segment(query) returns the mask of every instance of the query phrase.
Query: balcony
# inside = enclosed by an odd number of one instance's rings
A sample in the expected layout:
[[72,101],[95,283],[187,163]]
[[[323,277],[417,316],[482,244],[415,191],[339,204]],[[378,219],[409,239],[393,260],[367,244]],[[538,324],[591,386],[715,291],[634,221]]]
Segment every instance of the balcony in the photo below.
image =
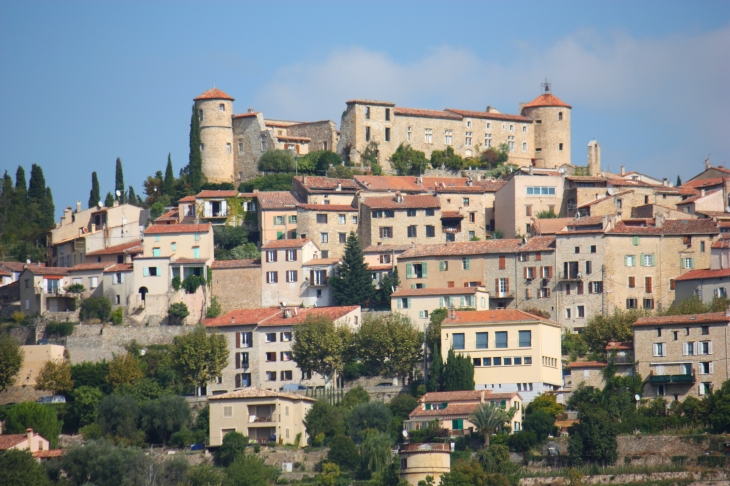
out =
[[457,225],[459,226],[443,226],[442,229],[442,233],[456,234],[461,232],[461,225]]
[[629,365],[633,365],[634,363],[633,357],[629,356],[616,356],[613,358],[614,364]]
[[582,273],[577,271],[571,271],[567,272],[560,272],[558,277],[560,281],[582,281],[583,279]]
[[405,444],[401,445],[399,451],[402,452],[426,452],[431,451],[438,452],[436,451],[445,452],[451,452],[450,444],[444,443],[412,443],[410,444]]
[[696,382],[696,377],[692,374],[678,374],[674,375],[650,375],[650,384],[667,384],[671,383],[684,384],[692,384]]
[[274,420],[273,415],[265,416],[255,416],[251,415],[253,416],[249,416],[249,424],[268,424],[274,422]]
[[490,295],[491,298],[496,299],[513,299],[514,297],[514,292],[509,291],[511,292],[496,292],[492,295]]

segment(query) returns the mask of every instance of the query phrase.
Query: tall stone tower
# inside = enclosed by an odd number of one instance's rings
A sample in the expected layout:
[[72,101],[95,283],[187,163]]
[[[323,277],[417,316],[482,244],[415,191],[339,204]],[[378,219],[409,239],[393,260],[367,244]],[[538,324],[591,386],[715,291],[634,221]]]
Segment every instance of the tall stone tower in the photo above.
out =
[[588,148],[587,165],[589,169],[591,176],[601,176],[600,146],[596,140],[589,141]]
[[572,107],[562,101],[550,92],[550,84],[546,82],[542,85],[544,93],[522,107],[521,114],[534,120],[535,150],[536,167],[552,168],[571,163],[571,134],[570,119]]
[[210,183],[234,182],[233,130],[232,126],[233,104],[234,99],[217,88],[212,88],[194,99],[195,105],[200,121],[202,164],[203,172]]

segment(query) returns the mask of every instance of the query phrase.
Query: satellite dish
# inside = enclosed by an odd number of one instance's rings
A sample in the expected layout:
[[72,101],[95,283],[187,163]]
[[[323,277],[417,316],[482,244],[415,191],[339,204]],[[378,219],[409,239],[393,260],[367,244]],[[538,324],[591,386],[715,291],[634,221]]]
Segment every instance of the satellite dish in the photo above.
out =
[[637,402],[640,401],[641,398],[639,394],[636,394],[634,397]]
[[115,191],[117,197],[120,197],[121,196],[121,192],[118,190]]
[[559,172],[562,176],[563,173],[564,175],[566,171],[565,172],[565,168],[561,168],[560,167]]
[[725,209],[726,212],[730,212],[730,206],[727,206]]
[[402,432],[402,434],[404,438],[408,438],[408,434],[407,430],[404,429]]
[[614,193],[614,191],[612,187],[609,187],[607,190],[607,191],[609,195],[613,195]]
[[101,201],[99,201],[98,206],[99,208],[103,208],[104,207],[104,203]]

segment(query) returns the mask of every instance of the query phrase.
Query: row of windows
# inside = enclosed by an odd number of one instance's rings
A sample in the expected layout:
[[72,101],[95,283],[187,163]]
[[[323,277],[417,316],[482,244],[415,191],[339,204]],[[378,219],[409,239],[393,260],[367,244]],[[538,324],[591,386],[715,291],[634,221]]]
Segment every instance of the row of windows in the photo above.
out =
[[[395,218],[395,210],[373,210],[371,213],[372,218]],[[408,217],[418,217],[418,209],[407,209],[406,213]],[[435,216],[435,209],[425,209],[425,216]],[[466,202],[465,205],[469,206],[468,202],[468,198],[463,198]],[[353,220],[353,224],[357,221]]]
[[550,195],[554,196],[556,193],[556,187],[540,187],[530,186],[526,188],[526,195]]
[[[379,236],[381,239],[390,238],[394,237],[393,226],[380,226],[379,229]],[[416,225],[410,225],[406,227],[407,237],[412,238],[418,237],[418,231]],[[436,236],[435,226],[431,225],[425,225],[425,236],[430,238]]]
[[[276,225],[284,225],[285,223],[286,217],[282,215],[283,216],[274,216],[273,219],[273,224]],[[297,216],[295,215],[290,215],[289,214],[288,219],[289,224],[297,224]]]
[[[328,224],[328,214],[316,214],[316,222],[319,224]],[[337,214],[337,223],[341,225],[347,224],[347,214]],[[352,224],[357,225],[357,216],[352,216]],[[296,217],[295,215],[293,223],[296,223]],[[291,219],[289,223],[292,223]]]
[[[710,335],[710,326],[700,326],[701,331],[701,335]],[[672,331],[672,334],[675,341],[678,340],[679,331]],[[662,328],[656,328],[657,337],[662,337]],[[685,335],[688,336],[690,335],[690,327],[685,327]]]
[[[489,332],[476,332],[474,341],[469,343],[471,349],[489,349]],[[493,333],[494,335],[494,347],[498,349],[501,348],[508,348],[508,331],[497,331]],[[466,349],[465,333],[454,333],[452,337],[452,346],[454,350],[462,350]],[[518,347],[531,347],[531,330],[520,330],[518,333]]]
[[[326,270],[311,270],[309,280],[311,285],[327,285],[328,281],[328,278]],[[298,271],[294,270],[284,271],[286,282],[289,283],[294,283],[298,282]],[[278,271],[271,271],[266,273],[266,283],[271,284],[275,284],[279,282],[278,277]],[[317,297],[321,296],[321,291],[318,291]]]
[[[338,243],[342,243],[343,244],[347,242],[348,233],[341,232],[337,233],[338,237]],[[329,241],[329,233],[325,232],[321,232],[323,233],[320,233],[320,242],[323,243],[328,243]],[[323,258],[325,258],[324,255]]]
[[[698,393],[701,397],[712,392],[712,382],[701,382],[698,387]],[[667,393],[667,385],[656,385],[657,395],[660,396],[665,396]],[[675,395],[675,400],[678,400],[678,395]]]
[[[701,341],[697,342],[683,343],[683,356],[704,355],[712,355],[712,341]],[[666,357],[667,349],[667,343],[653,343],[653,356],[658,357]]]
[[473,363],[475,367],[504,366],[513,366],[532,365],[532,356],[526,356],[524,357],[504,357],[482,358],[473,358]]
[[[284,250],[285,257],[285,261],[290,262],[297,261],[297,255],[298,251],[294,249]],[[273,263],[278,261],[278,250],[268,250],[265,252],[266,258],[266,262]]]
[[[236,332],[236,348],[251,348],[253,345],[253,332]],[[282,342],[292,342],[292,332],[282,332],[278,333],[274,332],[271,333],[265,333],[264,338],[265,343],[277,343],[277,338]]]

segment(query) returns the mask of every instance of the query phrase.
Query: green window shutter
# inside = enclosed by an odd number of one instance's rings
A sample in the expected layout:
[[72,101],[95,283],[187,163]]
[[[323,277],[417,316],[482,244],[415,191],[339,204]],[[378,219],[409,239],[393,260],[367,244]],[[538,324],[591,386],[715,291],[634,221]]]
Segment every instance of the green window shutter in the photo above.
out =
[[639,238],[638,236],[634,236],[632,239],[632,242],[634,246],[638,246],[639,244]]
[[157,276],[162,276],[162,267],[159,267],[158,265],[157,270]]
[[644,266],[644,254],[641,254],[639,255],[640,259],[640,266]]
[[446,409],[448,405],[448,404],[449,403],[445,402],[443,403],[442,404],[441,409]]
[[628,255],[625,255],[624,260],[625,266],[628,266]]
[[407,263],[406,266],[406,278],[409,279],[413,278],[413,267],[411,263]]
[[149,272],[148,267],[144,267],[143,270],[143,275],[144,277],[148,277],[149,276]]
[[470,258],[466,258],[465,263],[465,269],[468,270],[470,269]]
[[415,289],[416,288],[416,284],[415,283],[411,285],[411,289]]
[[397,308],[400,309],[402,308],[402,301],[399,297],[397,300]]
[[461,296],[460,299],[460,307],[465,307],[465,300],[464,296]]
[[695,267],[695,259],[693,256],[691,259],[691,266],[690,268],[694,269]]
[[426,410],[431,410],[431,404],[427,403],[426,406]]
[[424,262],[422,264],[422,277],[425,278],[427,277],[427,264],[428,263]]
[[657,255],[653,254],[651,256],[651,267],[656,266],[656,256]]
[[409,309],[412,308],[411,302],[411,298],[407,298],[407,305]]
[[439,263],[440,271],[445,271],[445,266],[444,261],[440,261]]

